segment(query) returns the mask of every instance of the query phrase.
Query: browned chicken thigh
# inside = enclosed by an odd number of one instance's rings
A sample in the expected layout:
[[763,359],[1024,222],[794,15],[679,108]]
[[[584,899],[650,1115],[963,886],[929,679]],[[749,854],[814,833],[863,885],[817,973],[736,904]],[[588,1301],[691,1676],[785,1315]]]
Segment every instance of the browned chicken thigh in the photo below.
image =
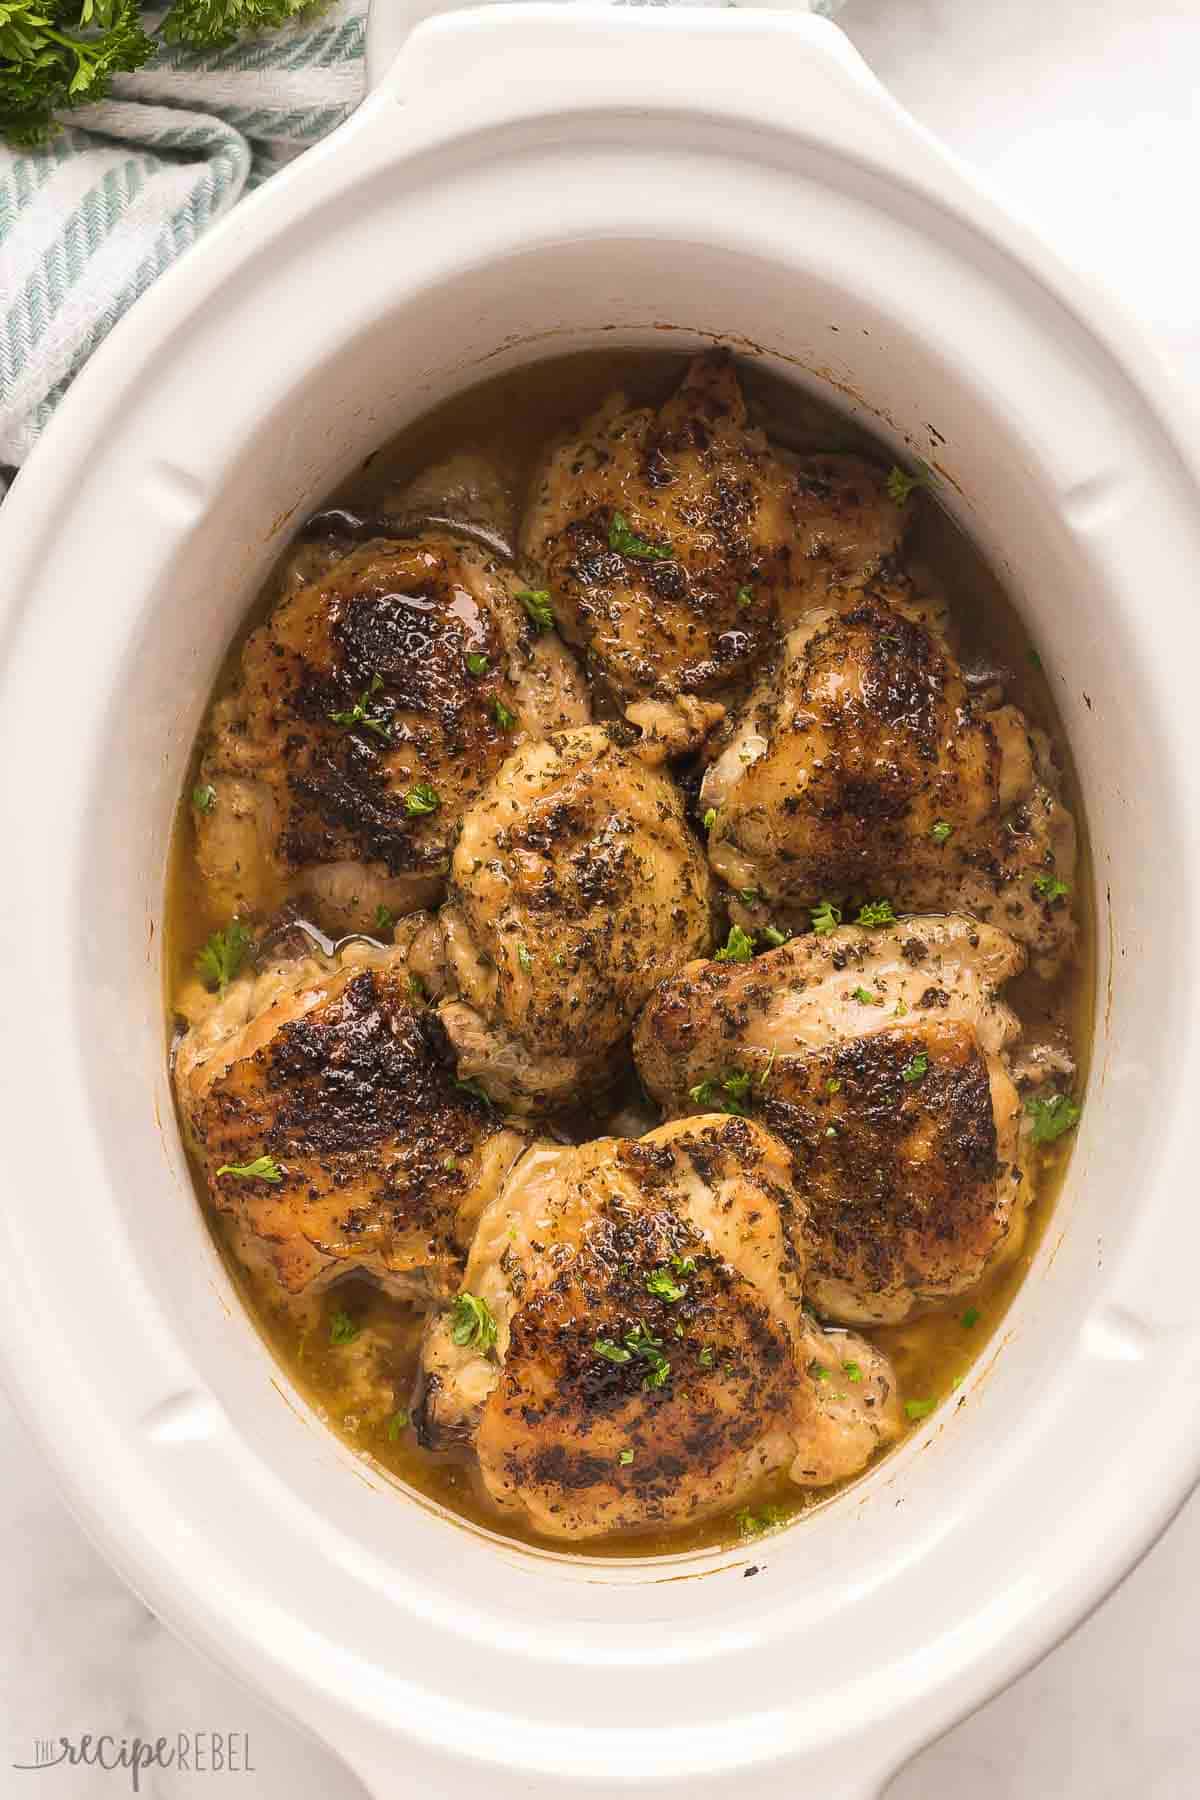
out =
[[[858,1338],[821,1334],[801,1309],[804,1264],[801,1233],[784,1228],[793,1210],[788,1153],[752,1121],[717,1116],[665,1125],[641,1140],[602,1139],[578,1148],[547,1146],[530,1149],[480,1223],[468,1265],[464,1297],[426,1332],[422,1428],[426,1443],[474,1442],[485,1487],[496,1501],[548,1536],[581,1538],[689,1523],[740,1503],[774,1470],[785,1469],[802,1485],[824,1485],[854,1474],[901,1429],[895,1383],[885,1358]],[[854,1370],[854,1381],[828,1378],[845,1363]]]
[[912,917],[878,931],[849,927],[805,935],[750,961],[696,962],[657,990],[639,1020],[634,1051],[643,1083],[670,1116],[724,1106],[769,1125],[792,1149],[803,1210],[797,1213],[809,1261],[806,1295],[825,1318],[852,1323],[892,1323],[962,1293],[1020,1246],[1029,1191],[1021,1155],[1019,1099],[1004,1055],[1021,1027],[995,990],[1025,965],[1022,948],[994,928],[960,917]]
[[618,746],[611,730],[595,725],[528,744],[507,761],[464,818],[453,858],[449,898],[440,915],[445,946],[447,995],[439,1010],[465,1078],[478,1078],[489,1095],[526,1112],[545,1110],[603,1086],[616,1070],[616,1053],[653,986],[711,944],[710,879],[702,848],[685,822],[681,798],[671,781]]
[[177,1048],[174,1072],[181,1112],[215,1204],[236,1221],[243,1259],[268,1268],[289,1292],[312,1291],[340,1272],[365,1267],[402,1296],[425,1298],[455,1291],[474,1224],[527,1140],[456,1082],[436,1018],[416,997],[403,952],[356,944],[347,946],[338,958],[310,957],[281,961],[236,978],[219,997],[196,988],[183,998],[191,1024]]
[[861,576],[899,537],[898,514],[882,490],[882,477],[855,458],[830,456],[787,461],[771,449],[763,433],[749,423],[740,384],[730,359],[719,353],[699,357],[664,406],[630,408],[620,393],[552,450],[535,484],[523,531],[523,551],[547,588],[563,634],[586,650],[590,670],[609,688],[629,719],[643,729],[643,754],[668,755],[696,744],[723,716],[722,694],[747,675],[773,640],[779,616],[794,618],[830,580]]
[[409,542],[379,540],[337,560],[308,585],[286,588],[267,621],[248,637],[232,691],[216,706],[199,774],[211,801],[196,819],[198,859],[212,896],[232,914],[268,909],[288,895],[303,894],[318,923],[334,931],[369,929],[380,905],[397,915],[433,900],[444,886],[451,840],[462,813],[516,744],[591,716],[582,681],[558,636],[541,629],[518,599],[522,584],[480,547],[453,538],[428,536]]
[[1040,973],[1051,973],[1073,938],[1074,823],[1061,801],[1047,741],[1014,706],[970,694],[947,639],[941,610],[896,587],[867,592],[815,612],[788,634],[778,663],[751,695],[702,785],[700,805],[710,814],[709,851],[714,870],[752,911],[790,917],[821,902],[886,894],[897,911],[958,909],[998,925],[1029,947]]

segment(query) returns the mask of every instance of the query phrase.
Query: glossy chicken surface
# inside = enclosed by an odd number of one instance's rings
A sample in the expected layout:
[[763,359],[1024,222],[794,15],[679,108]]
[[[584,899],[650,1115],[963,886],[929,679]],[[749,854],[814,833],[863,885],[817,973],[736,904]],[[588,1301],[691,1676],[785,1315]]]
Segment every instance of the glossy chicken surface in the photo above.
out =
[[863,593],[814,613],[787,635],[779,662],[753,692],[702,784],[700,806],[713,812],[708,842],[713,868],[727,886],[769,913],[886,894],[897,911],[960,910],[1000,927],[1027,946],[1044,974],[1054,970],[1075,934],[1070,900],[1076,853],[1073,819],[1061,801],[1047,741],[1012,704],[970,693],[946,636],[941,611],[902,586]]
[[748,673],[774,634],[778,590],[789,581],[795,547],[791,477],[760,431],[750,425],[738,377],[730,360],[716,353],[693,361],[681,385],[661,407],[631,407],[620,393],[554,447],[535,479],[522,533],[522,551],[547,589],[563,635],[586,652],[588,669],[643,730],[650,754],[672,754],[700,740],[722,717],[721,691]]
[[769,1126],[794,1154],[800,1222],[809,1259],[806,1294],[825,1318],[850,1323],[892,1323],[974,1287],[989,1267],[1020,1247],[1028,1188],[1019,1139],[1020,1103],[1005,1058],[1021,1027],[996,990],[1025,965],[1023,950],[999,930],[962,917],[913,917],[881,929],[850,927],[805,935],[750,961],[696,962],[658,989],[638,1021],[634,1052],[644,1085],[670,1116],[727,1104]]
[[888,492],[886,470],[858,456],[843,454],[815,454],[787,460],[792,475],[791,500],[794,534],[790,552],[788,581],[778,587],[779,624],[787,631],[810,612],[836,598],[842,590],[857,590],[874,578],[902,544],[907,521],[904,509]]
[[213,801],[196,820],[198,865],[212,893],[230,914],[259,911],[302,893],[316,921],[334,932],[369,929],[380,905],[397,914],[432,901],[444,887],[452,837],[460,817],[515,745],[590,717],[587,695],[569,653],[554,634],[541,631],[517,598],[522,583],[479,546],[447,536],[428,536],[409,542],[379,540],[334,560],[314,546],[307,561],[316,579],[284,592],[267,621],[248,637],[233,686],[215,708],[199,774]]
[[[717,1115],[669,1124],[639,1140],[603,1139],[577,1147],[538,1146],[526,1154],[479,1225],[466,1272],[466,1290],[486,1307],[496,1335],[456,1333],[453,1311],[434,1319],[426,1336],[422,1427],[427,1442],[472,1441],[485,1485],[501,1508],[521,1511],[545,1536],[578,1539],[680,1523],[737,1504],[773,1469],[787,1468],[798,1483],[821,1486],[853,1474],[901,1428],[895,1382],[884,1358],[856,1337],[823,1335],[802,1311],[804,1260],[786,1149],[754,1122]],[[829,1378],[846,1362],[858,1370],[854,1382]]]
[[204,1169],[213,1204],[236,1220],[242,1256],[270,1268],[284,1289],[297,1294],[356,1267],[368,1269],[397,1293],[426,1299],[456,1289],[475,1222],[527,1140],[481,1101],[457,1086],[435,1015],[414,998],[404,953],[355,944],[336,958],[288,958],[239,977],[218,997],[194,988],[184,1001],[192,1020],[175,1053],[175,1083],[187,1131]]
[[449,899],[441,913],[448,993],[438,1009],[465,1078],[479,1079],[490,1096],[523,1111],[544,1111],[576,1095],[581,1081],[602,1088],[617,1070],[616,1054],[654,984],[709,947],[712,935],[709,875],[702,848],[685,822],[681,797],[669,779],[620,747],[611,729],[593,726],[527,745],[510,757],[464,818],[453,858]]

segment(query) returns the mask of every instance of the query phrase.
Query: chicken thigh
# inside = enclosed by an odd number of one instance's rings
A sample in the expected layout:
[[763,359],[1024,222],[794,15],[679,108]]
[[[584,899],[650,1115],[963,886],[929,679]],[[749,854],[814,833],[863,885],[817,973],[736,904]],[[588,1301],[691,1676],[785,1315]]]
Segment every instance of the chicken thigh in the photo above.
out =
[[670,780],[619,747],[611,730],[595,725],[526,745],[507,760],[479,800],[466,811],[453,857],[449,900],[441,912],[448,992],[439,1009],[465,1078],[479,1078],[489,1095],[525,1112],[544,1111],[604,1082],[618,1069],[615,1054],[652,987],[711,944],[710,878],[702,849],[685,822],[681,798]]
[[1075,933],[1069,897],[1075,861],[1074,821],[1060,800],[1047,741],[1014,706],[971,696],[948,643],[940,610],[901,590],[869,591],[813,613],[787,636],[779,663],[751,695],[721,753],[705,774],[699,804],[710,813],[709,854],[715,871],[751,908],[797,918],[797,909],[886,893],[897,911],[959,909],[996,924],[1030,948],[1040,974],[1052,974]]
[[1024,967],[1024,950],[995,928],[960,917],[915,916],[878,931],[852,927],[805,935],[750,961],[694,963],[657,990],[638,1021],[634,1053],[644,1085],[670,1116],[724,1106],[767,1124],[792,1149],[803,1210],[797,1213],[809,1262],[806,1296],[824,1317],[850,1323],[894,1323],[964,1292],[1020,1245],[1029,1193],[1021,1156],[1019,1099],[1004,1054],[1021,1030],[1017,1018],[996,996],[997,987]]
[[173,1071],[181,1112],[215,1205],[236,1221],[241,1252],[292,1293],[312,1292],[341,1272],[364,1267],[400,1295],[421,1298],[453,1292],[459,1283],[467,1244],[481,1209],[496,1192],[526,1139],[455,1081],[435,1014],[417,999],[403,952],[357,943],[333,958],[311,956],[279,962],[235,978],[219,997],[195,988],[183,998],[190,1026],[177,1047]]
[[[739,1504],[773,1471],[786,1468],[797,1483],[822,1486],[854,1474],[901,1429],[895,1382],[885,1358],[857,1338],[827,1338],[800,1307],[804,1269],[801,1233],[784,1228],[793,1211],[789,1155],[779,1142],[751,1121],[716,1116],[664,1125],[641,1140],[603,1139],[580,1147],[533,1147],[482,1218],[469,1258],[464,1296],[427,1328],[420,1428],[426,1444],[472,1441],[491,1497],[548,1537],[581,1538],[690,1523]],[[857,1370],[853,1384],[827,1379],[843,1360]]]
[[728,357],[717,352],[694,360],[678,390],[659,408],[630,408],[619,393],[551,452],[535,484],[521,539],[524,553],[544,583],[564,635],[587,651],[589,667],[643,732],[643,753],[652,758],[692,747],[723,717],[722,693],[749,673],[775,634],[777,613],[790,620],[824,581],[870,563],[899,537],[898,516],[866,466],[854,458],[812,457],[790,465],[772,451],[763,433],[750,425],[738,377]]
[[215,707],[197,788],[207,801],[196,817],[198,863],[212,895],[231,913],[254,913],[297,893],[307,897],[318,924],[339,932],[369,928],[380,905],[400,914],[435,899],[444,884],[452,836],[462,812],[517,743],[590,717],[584,686],[568,652],[553,632],[543,633],[518,600],[521,584],[480,547],[444,535],[407,542],[376,541],[333,562],[308,585],[286,589],[268,619],[246,640],[232,691]]

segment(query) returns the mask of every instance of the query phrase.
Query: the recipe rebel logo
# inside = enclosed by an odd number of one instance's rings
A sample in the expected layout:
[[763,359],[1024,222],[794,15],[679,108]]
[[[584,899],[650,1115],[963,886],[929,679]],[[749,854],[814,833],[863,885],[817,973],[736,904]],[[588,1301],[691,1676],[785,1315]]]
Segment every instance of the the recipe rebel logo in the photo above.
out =
[[86,1733],[74,1740],[64,1736],[34,1739],[33,1760],[11,1764],[16,1771],[36,1772],[58,1767],[86,1767],[112,1772],[125,1771],[133,1794],[141,1792],[141,1775],[151,1768],[203,1774],[238,1775],[255,1773],[248,1733],[204,1731],[176,1733],[173,1737],[160,1736],[151,1741],[140,1738]]

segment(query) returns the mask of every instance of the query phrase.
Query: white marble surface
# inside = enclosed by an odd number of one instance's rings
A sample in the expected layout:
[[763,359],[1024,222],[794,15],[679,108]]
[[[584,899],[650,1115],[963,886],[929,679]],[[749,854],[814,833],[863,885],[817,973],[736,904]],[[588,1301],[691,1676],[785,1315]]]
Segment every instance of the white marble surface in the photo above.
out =
[[[842,20],[872,65],[911,109],[971,160],[1071,259],[1112,286],[1153,330],[1195,399],[1200,399],[1200,239],[1196,193],[1200,172],[1200,0],[1153,6],[1145,0],[851,0]],[[0,1522],[5,1555],[0,1558],[0,1793],[103,1800],[128,1789],[122,1777],[78,1770],[14,1773],[38,1735],[228,1730],[249,1732],[256,1774],[227,1785],[262,1800],[362,1800],[359,1785],[339,1765],[164,1631],[91,1550],[57,1498],[40,1459],[0,1400]],[[1197,1498],[1117,1594],[1042,1665],[914,1761],[893,1783],[889,1800],[1194,1800],[1200,1793],[1200,1642],[1193,1619],[1200,1582],[1200,1502]],[[176,1800],[219,1792],[212,1776],[155,1774],[142,1779],[150,1800]]]

